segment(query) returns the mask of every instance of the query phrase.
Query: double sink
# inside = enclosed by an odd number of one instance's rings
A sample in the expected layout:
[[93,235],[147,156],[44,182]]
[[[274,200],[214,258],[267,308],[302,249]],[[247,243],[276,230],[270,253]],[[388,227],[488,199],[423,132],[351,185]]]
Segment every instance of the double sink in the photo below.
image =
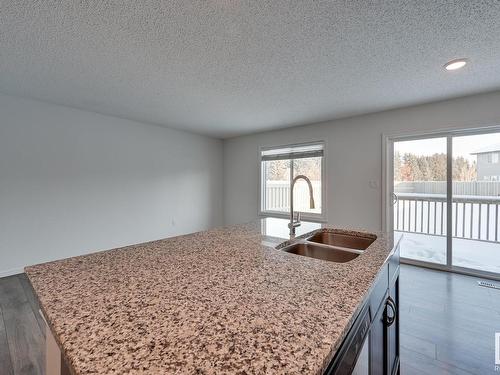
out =
[[375,241],[377,236],[365,233],[359,233],[359,235],[349,234],[327,231],[320,231],[305,239],[291,244],[283,248],[282,251],[302,256],[334,262],[341,263],[349,262],[357,257]]

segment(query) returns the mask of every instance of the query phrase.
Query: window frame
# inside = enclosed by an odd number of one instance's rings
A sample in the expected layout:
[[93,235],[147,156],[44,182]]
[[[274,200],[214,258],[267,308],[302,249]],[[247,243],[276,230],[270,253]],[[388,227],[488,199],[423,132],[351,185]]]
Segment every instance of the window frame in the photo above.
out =
[[[301,211],[301,220],[306,221],[325,223],[327,222],[327,202],[326,195],[327,187],[326,170],[327,148],[327,143],[324,139],[319,141],[315,141],[300,143],[286,144],[260,147],[258,151],[259,173],[259,197],[258,216],[263,218],[268,217],[283,218],[290,219],[290,213],[288,212],[265,210],[265,203],[265,169],[263,168],[262,153],[264,151],[288,147],[296,147],[323,144],[323,154],[321,164],[321,214],[315,214]],[[291,184],[293,173],[293,162],[290,171],[290,184]],[[285,159],[288,160],[296,160],[294,159]]]

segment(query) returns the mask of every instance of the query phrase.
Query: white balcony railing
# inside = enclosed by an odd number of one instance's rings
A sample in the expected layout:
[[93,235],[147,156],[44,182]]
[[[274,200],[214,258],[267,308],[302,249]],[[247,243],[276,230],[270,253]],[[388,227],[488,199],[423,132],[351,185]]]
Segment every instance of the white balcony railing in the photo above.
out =
[[[496,196],[454,195],[452,201],[452,237],[492,242],[499,242],[500,232],[498,227],[500,211],[499,212],[500,197]],[[447,232],[446,194],[396,193],[396,199],[394,213],[394,227],[397,231],[445,236]]]

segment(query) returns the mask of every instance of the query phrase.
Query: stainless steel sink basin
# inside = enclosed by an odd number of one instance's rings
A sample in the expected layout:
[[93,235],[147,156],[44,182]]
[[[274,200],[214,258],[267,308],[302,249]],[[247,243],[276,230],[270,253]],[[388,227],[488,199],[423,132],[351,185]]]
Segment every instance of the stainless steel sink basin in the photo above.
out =
[[309,241],[327,245],[340,247],[349,249],[364,250],[370,246],[375,240],[377,236],[367,234],[363,236],[356,236],[331,232],[318,232],[312,236],[307,239]]
[[312,243],[304,242],[292,244],[282,249],[284,251],[298,255],[329,261],[340,263],[344,263],[352,260],[359,256],[361,252],[341,250],[333,247],[327,246],[323,246]]

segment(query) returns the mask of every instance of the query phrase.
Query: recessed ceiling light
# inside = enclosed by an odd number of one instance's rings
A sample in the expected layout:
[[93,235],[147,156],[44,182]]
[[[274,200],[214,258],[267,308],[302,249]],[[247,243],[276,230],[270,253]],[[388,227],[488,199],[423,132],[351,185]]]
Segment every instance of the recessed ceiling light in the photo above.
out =
[[467,64],[468,60],[464,58],[460,58],[460,59],[451,60],[444,65],[444,68],[449,71],[454,70],[456,70],[462,68]]

